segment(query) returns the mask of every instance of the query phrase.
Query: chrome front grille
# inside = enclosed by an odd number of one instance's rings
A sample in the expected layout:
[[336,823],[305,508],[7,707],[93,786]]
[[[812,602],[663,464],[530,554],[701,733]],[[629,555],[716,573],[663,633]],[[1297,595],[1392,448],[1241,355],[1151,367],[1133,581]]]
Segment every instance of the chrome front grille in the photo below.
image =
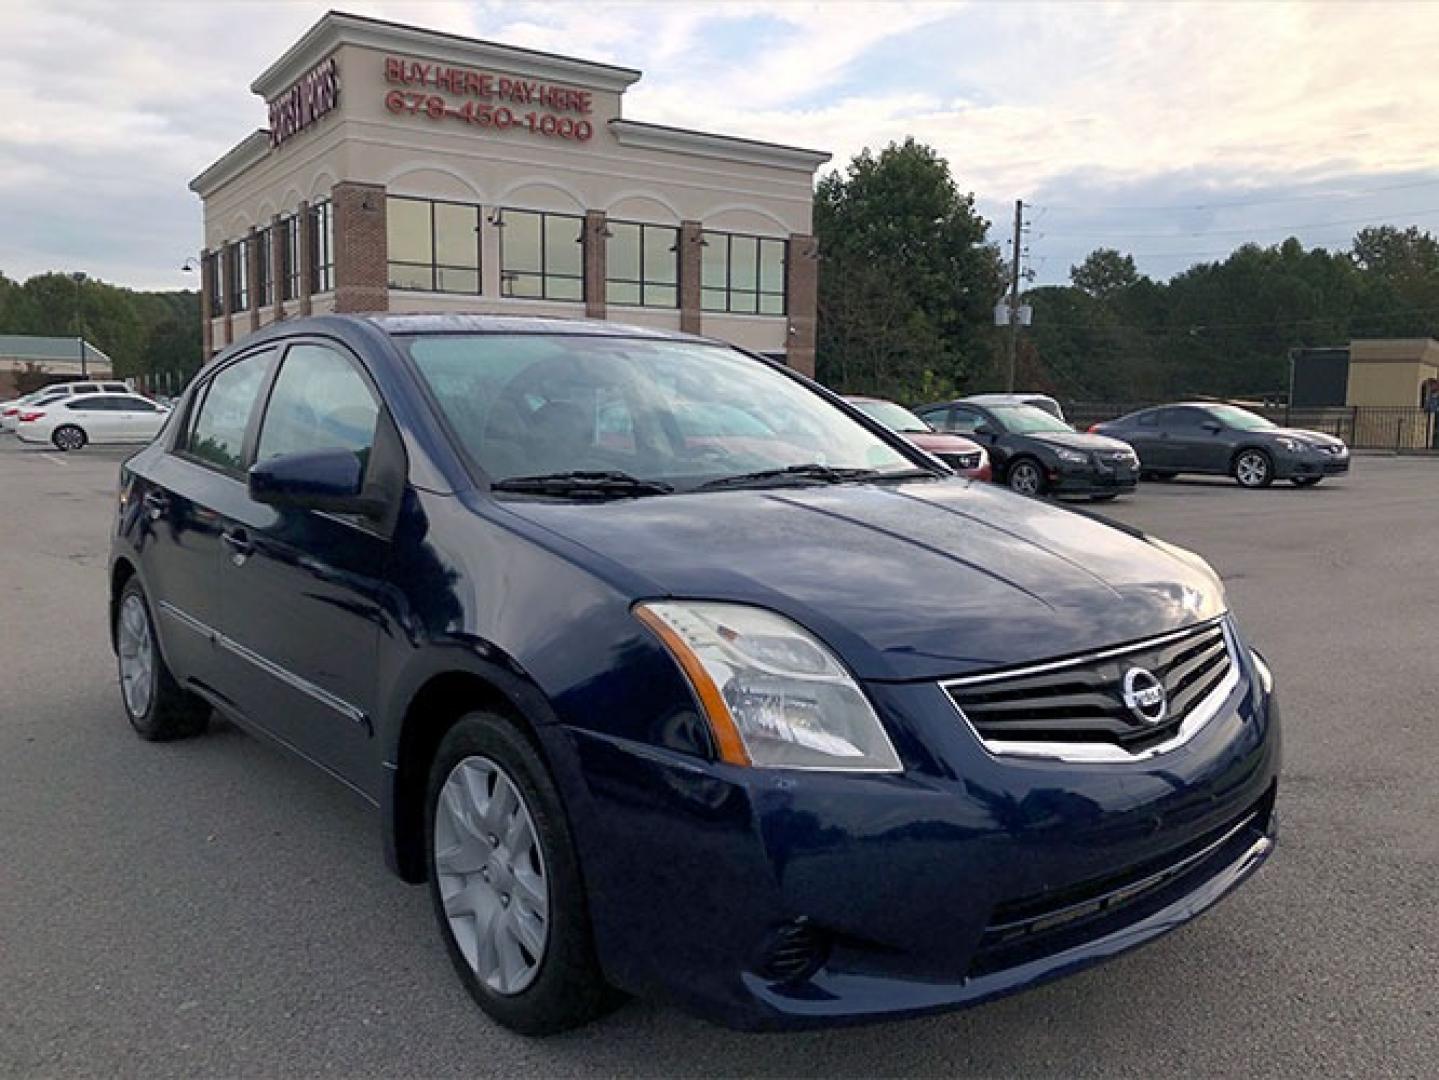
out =
[[[1232,632],[1224,618],[1189,629],[1071,659],[951,680],[942,685],[986,747],[996,753],[1089,760],[1127,760],[1161,751],[1186,739],[1212,716],[1239,678]],[[1159,707],[1154,687],[1162,687],[1163,708]]]
[[946,464],[958,470],[970,470],[978,467],[981,459],[980,451],[962,453],[944,453],[939,455]]

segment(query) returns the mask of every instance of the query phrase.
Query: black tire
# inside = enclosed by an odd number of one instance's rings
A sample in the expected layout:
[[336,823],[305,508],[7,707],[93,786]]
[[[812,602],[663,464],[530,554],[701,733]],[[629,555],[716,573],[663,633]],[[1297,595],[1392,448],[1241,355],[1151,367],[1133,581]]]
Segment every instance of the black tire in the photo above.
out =
[[62,451],[80,450],[89,442],[85,431],[76,425],[67,424],[59,427],[52,432],[51,441],[56,448]]
[[1307,476],[1305,477],[1295,477],[1291,478],[1291,482],[1297,487],[1313,487],[1320,483],[1323,477],[1315,476]]
[[1018,493],[1035,497],[1043,495],[1047,489],[1043,467],[1034,457],[1024,456],[1011,461],[1006,469],[1005,482],[1010,489]]
[[[437,922],[451,961],[470,995],[491,1018],[509,1029],[531,1036],[549,1035],[583,1025],[607,1013],[624,998],[605,982],[595,950],[586,897],[567,817],[547,767],[529,740],[513,723],[497,715],[477,711],[462,718],[445,734],[431,764],[426,792],[425,840],[428,886]],[[518,789],[533,820],[546,874],[549,905],[548,937],[538,971],[525,989],[513,994],[502,994],[485,985],[465,958],[449,925],[436,866],[435,843],[437,805],[444,784],[457,764],[478,755],[501,767]]]
[[1250,448],[1242,451],[1235,456],[1231,472],[1241,486],[1252,489],[1266,488],[1273,482],[1273,464],[1270,455],[1262,449]]
[[[132,727],[140,737],[148,741],[167,741],[198,735],[206,730],[212,710],[203,700],[182,688],[166,665],[160,650],[149,605],[138,580],[133,578],[123,587],[116,606],[115,638],[122,704]],[[151,648],[148,687],[143,708],[132,707],[131,695],[126,691],[125,660],[122,650],[123,629],[120,624],[129,608],[136,603],[143,617]]]
[[1174,480],[1178,474],[1173,471],[1150,471],[1147,476],[1155,481],[1164,482],[1169,482]]

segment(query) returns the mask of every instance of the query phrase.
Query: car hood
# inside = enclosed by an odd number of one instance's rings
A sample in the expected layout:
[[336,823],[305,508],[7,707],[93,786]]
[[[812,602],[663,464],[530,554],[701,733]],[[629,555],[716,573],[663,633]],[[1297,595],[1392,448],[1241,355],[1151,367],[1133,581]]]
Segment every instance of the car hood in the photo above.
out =
[[1117,451],[1132,449],[1127,442],[1111,437],[1102,435],[1076,432],[1039,432],[1026,434],[1022,437],[1044,444],[1087,452],[1100,451]]
[[899,432],[904,438],[930,453],[970,453],[982,449],[979,444],[965,437],[953,434],[936,432]]
[[895,484],[861,484],[686,494],[588,505],[507,499],[502,507],[550,533],[558,550],[575,543],[592,553],[591,569],[640,598],[663,596],[751,603],[782,612],[830,643],[860,677],[879,680],[929,679],[1076,653],[1154,635],[1212,618],[1223,611],[1223,588],[1202,563],[1174,557],[1127,529],[986,485],[951,479]]

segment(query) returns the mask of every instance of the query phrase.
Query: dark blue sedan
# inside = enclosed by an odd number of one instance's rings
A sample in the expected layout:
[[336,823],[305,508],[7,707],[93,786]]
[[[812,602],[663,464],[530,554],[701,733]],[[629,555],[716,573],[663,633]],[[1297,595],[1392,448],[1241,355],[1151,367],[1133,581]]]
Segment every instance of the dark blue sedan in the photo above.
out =
[[658,997],[734,1027],[784,1027],[900,1016],[980,1001],[1075,970],[1156,937],[1207,909],[1249,876],[1272,850],[1280,732],[1270,673],[1235,625],[1218,579],[1198,556],[1092,518],[962,479],[825,390],[776,364],[697,337],[601,324],[485,317],[320,317],[273,326],[232,347],[201,371],[156,442],[123,465],[110,575],[110,614],[124,706],[137,733],[156,741],[201,733],[213,710],[299,754],[376,805],[388,863],[405,882],[427,883],[448,953],[471,994],[495,1020],[526,1033],[552,1032],[592,1019],[627,993]]

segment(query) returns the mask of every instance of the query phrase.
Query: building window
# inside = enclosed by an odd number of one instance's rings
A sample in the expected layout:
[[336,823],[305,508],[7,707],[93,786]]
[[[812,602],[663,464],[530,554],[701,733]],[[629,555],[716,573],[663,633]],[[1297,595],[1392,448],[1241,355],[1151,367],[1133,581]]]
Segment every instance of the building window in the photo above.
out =
[[444,201],[390,195],[387,200],[388,284],[396,289],[475,294],[480,292],[480,242],[478,206]]
[[296,300],[301,293],[300,220],[298,214],[292,214],[280,220],[281,266],[282,282],[281,295],[284,300]]
[[500,211],[501,296],[509,297],[579,301],[584,299],[583,278],[583,218],[578,216],[507,209]]
[[261,308],[269,306],[273,303],[274,295],[272,277],[272,229],[268,227],[255,235],[257,264],[254,288],[256,305]]
[[312,294],[328,292],[334,288],[333,208],[329,199],[316,201],[310,208],[311,226],[311,249],[312,261],[311,290]]
[[785,311],[785,278],[786,242],[781,239],[705,231],[703,235],[702,282],[701,307],[707,311],[773,315],[783,315]]
[[606,300],[609,304],[669,308],[678,307],[678,229],[674,227],[614,221],[605,223],[609,234],[606,243]]
[[233,243],[229,248],[233,288],[230,311],[235,312],[243,312],[249,309],[250,294],[248,275],[248,262],[249,242],[244,238]]
[[212,251],[205,256],[208,265],[209,275],[209,309],[211,317],[220,317],[224,311],[224,298],[223,263],[220,251]]

